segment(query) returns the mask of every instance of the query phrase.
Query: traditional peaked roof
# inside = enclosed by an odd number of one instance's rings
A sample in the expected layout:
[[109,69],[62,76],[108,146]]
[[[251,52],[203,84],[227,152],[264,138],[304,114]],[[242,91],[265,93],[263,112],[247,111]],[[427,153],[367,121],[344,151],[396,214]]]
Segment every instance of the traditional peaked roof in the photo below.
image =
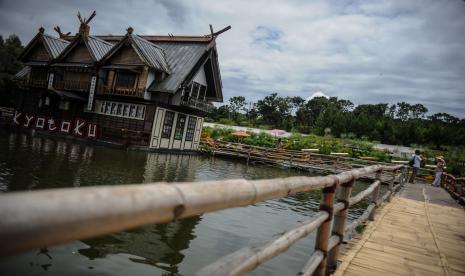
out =
[[71,52],[73,48],[77,46],[81,41],[84,43],[90,54],[94,62],[99,62],[106,53],[111,50],[114,44],[103,40],[99,38],[94,36],[89,36],[91,35],[85,37],[81,34],[77,34],[67,47],[62,51],[57,60],[62,60],[65,56]]
[[87,46],[91,54],[97,62],[98,61],[110,50],[114,46],[112,43],[108,42],[96,37],[92,36],[88,36],[87,42],[85,39],[85,41]]
[[128,34],[130,38],[134,43],[134,44],[139,51],[139,53],[145,60],[149,66],[163,71],[169,74],[171,71],[165,58],[165,54],[163,49],[148,41],[135,34]]
[[182,42],[157,42],[157,45],[165,50],[166,60],[170,66],[172,73],[162,81],[152,83],[148,89],[149,91],[153,91],[173,93],[177,91],[182,83],[193,70],[196,65],[201,59],[204,54],[208,51],[208,43]]
[[20,60],[24,58],[37,44],[37,43],[42,42],[51,60],[57,58],[61,53],[70,43],[70,42],[63,39],[52,36],[44,33],[44,28],[40,28],[38,33],[28,44],[18,58]]
[[46,47],[47,47],[51,54],[53,59],[57,58],[60,54],[69,44],[69,42],[60,38],[57,38],[47,34],[43,34],[43,38],[45,42]]
[[112,56],[123,46],[129,42],[138,55],[145,64],[154,69],[162,71],[168,74],[172,73],[171,72],[170,68],[165,58],[165,54],[164,50],[160,47],[152,43],[137,35],[132,33],[133,32],[132,28],[128,28],[128,33],[102,58],[102,62],[109,59]]

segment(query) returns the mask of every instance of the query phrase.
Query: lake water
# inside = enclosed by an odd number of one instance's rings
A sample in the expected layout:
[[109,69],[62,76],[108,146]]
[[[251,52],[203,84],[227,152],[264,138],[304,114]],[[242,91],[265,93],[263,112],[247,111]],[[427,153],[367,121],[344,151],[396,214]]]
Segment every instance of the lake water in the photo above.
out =
[[[320,192],[299,193],[283,199],[272,200],[241,208],[235,208],[159,225],[148,225],[132,230],[86,240],[76,241],[62,245],[50,247],[45,251],[36,250],[17,256],[0,259],[0,275],[191,275],[196,271],[219,258],[245,246],[266,241],[312,216],[318,210]],[[154,182],[197,181],[241,178],[252,179],[283,177],[310,174],[306,172],[252,164],[247,166],[244,162],[203,156],[194,156],[128,151],[47,138],[0,130],[0,188],[3,192],[72,187]],[[288,252],[275,258],[256,269],[249,275],[292,275],[302,268],[313,251],[315,233],[290,248]],[[361,213],[366,202],[350,210],[350,219]],[[355,186],[355,192],[365,188],[367,184],[359,183]]]

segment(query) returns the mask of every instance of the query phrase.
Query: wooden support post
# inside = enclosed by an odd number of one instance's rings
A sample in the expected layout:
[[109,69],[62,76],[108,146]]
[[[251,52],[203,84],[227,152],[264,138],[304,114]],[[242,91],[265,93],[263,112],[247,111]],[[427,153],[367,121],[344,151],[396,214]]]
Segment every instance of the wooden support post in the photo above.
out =
[[334,162],[334,172],[336,175],[337,171],[338,163],[339,158],[336,158]]
[[373,192],[372,197],[372,203],[376,204],[375,205],[375,207],[373,210],[370,214],[368,219],[371,221],[375,220],[374,219],[374,216],[379,204],[378,202],[379,200],[379,196],[381,185],[381,176],[382,170],[381,170],[376,173],[376,177],[375,181],[380,181],[380,182]]
[[355,183],[355,178],[349,182],[342,184],[339,193],[337,201],[344,203],[345,207],[338,213],[334,215],[334,218],[332,234],[339,236],[340,240],[339,244],[332,249],[329,253],[328,258],[328,267],[331,272],[335,271],[337,267],[337,260],[339,255],[340,245],[344,238],[344,232],[347,219],[348,212],[349,206],[349,201],[351,194],[352,187]]
[[329,216],[327,220],[321,224],[321,225],[318,229],[316,239],[315,250],[319,250],[323,252],[324,256],[323,260],[320,263],[315,271],[314,275],[319,276],[325,276],[327,271],[327,267],[328,245],[330,236],[331,232],[330,232],[333,215],[334,196],[337,185],[337,183],[332,186],[323,189],[323,193],[322,200],[320,204],[320,210],[328,212]]
[[249,165],[249,161],[251,156],[251,152],[252,148],[249,148],[248,152],[247,163],[247,167]]
[[394,193],[393,188],[396,176],[396,171],[392,171],[393,177],[392,175],[392,179],[389,184],[388,189],[389,193],[390,193],[387,199],[388,202],[391,202],[393,194]]

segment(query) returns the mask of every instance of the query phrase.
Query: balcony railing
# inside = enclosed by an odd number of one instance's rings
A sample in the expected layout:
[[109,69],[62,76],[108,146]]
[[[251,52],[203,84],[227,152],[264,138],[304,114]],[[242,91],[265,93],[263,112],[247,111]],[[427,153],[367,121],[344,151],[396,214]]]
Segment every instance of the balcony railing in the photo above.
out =
[[39,88],[46,88],[47,86],[47,82],[49,82],[45,79],[31,79],[27,80],[25,79],[17,82],[19,87],[23,87],[24,88],[28,87]]
[[201,110],[205,112],[211,112],[211,111],[213,108],[213,104],[210,103],[199,99],[191,98],[187,98],[189,99],[182,99],[181,101],[181,105],[197,109]]
[[88,81],[65,80],[57,80],[54,85],[55,90],[56,89],[65,90],[77,91],[84,92],[88,92],[89,90],[90,82]]
[[143,98],[144,96],[145,88],[137,88],[117,87],[103,86],[98,89],[99,94],[108,95],[126,96]]

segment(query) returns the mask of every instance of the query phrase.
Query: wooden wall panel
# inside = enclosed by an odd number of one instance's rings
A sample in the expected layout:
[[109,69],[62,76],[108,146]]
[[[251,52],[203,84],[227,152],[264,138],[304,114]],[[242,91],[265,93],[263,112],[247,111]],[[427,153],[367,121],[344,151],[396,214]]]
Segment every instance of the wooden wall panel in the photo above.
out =
[[139,75],[138,79],[137,88],[143,89],[145,90],[146,85],[148,77],[148,68],[146,65],[143,70]]
[[138,65],[142,65],[143,63],[137,54],[132,47],[133,46],[125,46],[121,48],[109,59],[109,63],[114,64],[119,64]]
[[44,45],[41,43],[37,43],[36,45],[25,58],[28,61],[48,61],[50,58],[46,50]]
[[73,49],[68,54],[65,59],[65,62],[71,62],[86,63],[90,63],[94,62],[88,50],[84,44],[79,44],[81,45],[78,45]]

